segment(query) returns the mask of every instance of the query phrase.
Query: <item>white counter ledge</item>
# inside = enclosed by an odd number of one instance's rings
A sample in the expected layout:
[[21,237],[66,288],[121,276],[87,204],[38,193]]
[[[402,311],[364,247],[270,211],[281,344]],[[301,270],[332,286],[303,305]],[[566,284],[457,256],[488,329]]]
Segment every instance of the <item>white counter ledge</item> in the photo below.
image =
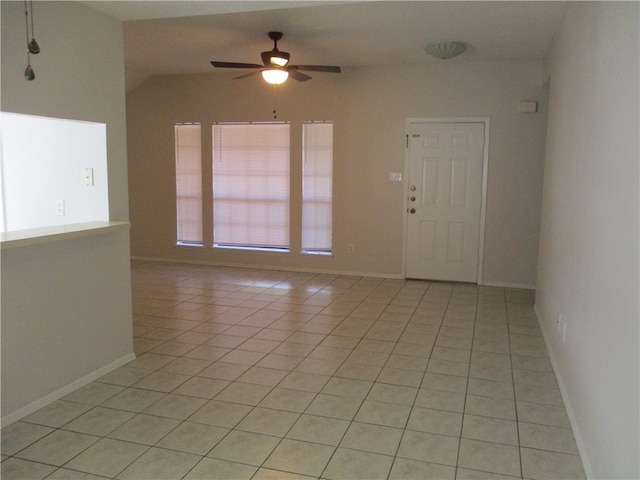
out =
[[106,234],[130,228],[130,222],[110,221],[96,221],[83,223],[55,226],[31,229],[0,233],[0,248],[3,249],[21,247],[70,239],[90,236]]

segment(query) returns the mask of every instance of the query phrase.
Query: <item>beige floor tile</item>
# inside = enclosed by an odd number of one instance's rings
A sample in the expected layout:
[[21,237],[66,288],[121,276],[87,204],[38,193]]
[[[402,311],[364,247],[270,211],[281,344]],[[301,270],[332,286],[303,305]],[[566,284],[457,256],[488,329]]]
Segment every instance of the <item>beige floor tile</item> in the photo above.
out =
[[487,397],[472,395],[467,395],[465,407],[465,414],[505,419],[510,420],[516,420],[515,402],[512,400]]
[[422,408],[418,407],[413,407],[407,425],[407,429],[452,436],[459,437],[462,426],[462,414],[458,413],[439,410]]
[[98,437],[72,432],[57,430],[21,451],[16,454],[16,457],[26,460],[30,460],[57,466],[61,466],[93,444],[101,439]]
[[414,387],[393,385],[375,383],[367,396],[367,400],[383,402],[404,405],[412,405],[417,395],[418,389]]
[[198,463],[201,457],[190,454],[157,448],[151,448],[119,475],[118,478],[122,480],[171,480],[182,477]]
[[249,480],[256,477],[253,476],[258,467],[211,458],[203,458],[184,478],[184,480],[200,480],[204,479],[211,480],[227,480],[231,479],[238,480]]
[[528,479],[543,480],[553,480],[559,478],[571,479],[578,480],[586,478],[581,461],[579,456],[562,453],[545,451],[526,448],[521,448],[523,476]]
[[131,441],[148,445],[153,445],[174,429],[181,423],[177,420],[144,414],[139,414],[109,434],[109,438],[126,441]]
[[9,458],[1,463],[0,476],[5,479],[26,480],[38,480],[43,479],[56,470],[56,467],[50,465],[46,465],[41,463],[33,462],[16,458]]
[[277,447],[264,464],[264,467],[272,469],[312,476],[316,477],[320,476],[336,448],[331,446],[293,440],[284,439]]
[[96,381],[89,384],[65,396],[62,400],[64,400],[92,405],[98,405],[124,390],[124,387]]
[[185,420],[206,403],[206,399],[174,394],[169,394],[164,397],[143,411],[148,414],[181,420]]
[[238,430],[280,437],[284,436],[298,419],[300,415],[297,413],[271,409],[256,407],[235,427]]
[[403,431],[402,429],[356,422],[352,422],[340,444],[340,447],[345,448],[364,451],[393,456],[396,452],[401,439]]
[[425,389],[420,389],[415,401],[415,406],[425,408],[432,408],[432,409],[449,411],[461,413],[464,411],[465,399],[465,394],[444,391]]
[[272,369],[255,366],[248,370],[237,379],[240,382],[259,385],[272,386],[276,386],[287,376],[288,372],[283,370]]
[[2,429],[1,446],[2,455],[12,455],[34,443],[54,431],[53,428],[44,426],[26,423],[27,422],[18,421]]
[[326,375],[322,375],[298,372],[290,372],[279,385],[279,387],[308,392],[316,393],[321,391],[331,377]]
[[307,407],[308,407],[315,397],[315,394],[309,392],[305,392],[282,388],[274,388],[259,404],[260,407],[269,408],[279,410],[283,410],[300,413],[304,412]]
[[215,400],[211,400],[202,407],[189,418],[189,421],[222,427],[233,428],[253,409],[250,406]]
[[62,400],[58,400],[29,415],[21,420],[25,422],[50,427],[58,428],[78,417],[92,408],[90,405]]
[[321,477],[332,480],[364,478],[370,480],[383,480],[387,478],[393,462],[393,457],[369,452],[338,448],[332,458]]
[[183,422],[155,445],[159,447],[199,455],[206,455],[230,430],[227,428],[218,427],[204,424],[188,422]]
[[265,386],[234,382],[227,387],[215,397],[217,400],[255,406],[271,391],[271,387]]
[[144,453],[149,447],[136,443],[132,443],[113,439],[103,438],[64,466],[70,469],[108,477],[114,477]]
[[416,460],[427,462],[456,466],[459,442],[459,438],[423,432],[406,430],[401,441],[397,456],[401,458]]
[[521,476],[519,447],[466,439],[462,438],[460,442],[460,448],[458,464],[460,467],[489,472],[515,476]]
[[135,413],[101,407],[95,407],[89,411],[64,426],[64,429],[76,432],[100,436],[106,436],[117,428],[128,421],[135,416]]
[[517,405],[518,420],[523,422],[554,426],[570,428],[570,423],[564,406],[557,406],[519,401],[518,400]]
[[102,403],[102,407],[124,410],[134,412],[140,412],[142,411],[165,396],[165,394],[160,392],[139,389],[137,388],[127,388],[127,389],[106,401]]
[[567,428],[519,422],[520,445],[523,447],[528,447],[541,450],[546,450],[576,455],[579,454],[571,428]]
[[237,431],[232,431],[210,451],[207,455],[209,457],[250,465],[261,466],[262,464],[280,442],[279,438],[254,433]]
[[289,431],[286,436],[291,439],[321,444],[336,446],[339,444],[349,426],[349,421],[333,418],[305,414],[300,417],[295,424]]
[[161,371],[157,371],[146,377],[133,386],[136,388],[168,393],[172,391],[190,379],[191,377],[187,375],[168,373]]
[[305,413],[310,414],[348,420],[352,420],[355,416],[362,402],[360,399],[331,395],[319,394],[312,402]]
[[2,475],[11,478],[40,478],[64,462],[48,478],[76,480],[103,478],[154,478],[285,480],[355,478],[505,480],[521,477],[520,464],[526,478],[585,478],[560,394],[533,309],[533,295],[529,291],[459,284],[155,263],[133,261],[134,344],[139,358],[2,430]]
[[208,399],[212,399],[231,383],[229,381],[195,376],[176,389],[173,393],[180,395],[183,395]]
[[488,472],[463,468],[458,467],[456,471],[456,480],[510,480],[519,479],[522,477],[516,476],[511,476]]
[[364,399],[367,395],[373,384],[372,382],[362,380],[339,378],[341,377],[332,377],[326,384],[321,391],[323,393],[329,395],[333,395],[359,399]]
[[355,418],[356,421],[360,422],[399,428],[405,428],[411,410],[410,406],[365,400],[359,410]]
[[396,458],[389,476],[389,480],[452,480],[456,478],[456,470],[454,467],[438,464],[400,458]]
[[223,361],[217,361],[210,366],[199,373],[198,376],[209,378],[220,379],[218,380],[234,381],[250,368],[250,366],[221,362]]
[[465,394],[467,389],[467,378],[463,377],[441,374],[431,373],[429,372],[424,375],[421,387],[433,390],[445,391]]
[[464,438],[518,446],[518,425],[516,421],[470,415],[465,415],[463,423],[462,436]]

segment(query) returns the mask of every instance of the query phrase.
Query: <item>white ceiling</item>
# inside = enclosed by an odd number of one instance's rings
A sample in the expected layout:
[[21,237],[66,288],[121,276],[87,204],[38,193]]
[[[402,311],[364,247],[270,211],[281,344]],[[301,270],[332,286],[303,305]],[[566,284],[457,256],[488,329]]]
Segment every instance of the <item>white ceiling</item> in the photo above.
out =
[[81,3],[124,21],[126,82],[128,91],[150,76],[160,75],[216,72],[209,62],[213,60],[239,62],[260,63],[260,52],[273,48],[266,32],[273,30],[285,32],[277,47],[290,53],[293,64],[329,64],[344,67],[389,64],[425,64],[436,60],[427,55],[423,48],[430,43],[457,39],[467,44],[467,51],[453,61],[507,60],[514,59],[541,59],[545,56],[565,10],[565,3],[557,1],[357,1],[350,2],[296,1],[89,1]]

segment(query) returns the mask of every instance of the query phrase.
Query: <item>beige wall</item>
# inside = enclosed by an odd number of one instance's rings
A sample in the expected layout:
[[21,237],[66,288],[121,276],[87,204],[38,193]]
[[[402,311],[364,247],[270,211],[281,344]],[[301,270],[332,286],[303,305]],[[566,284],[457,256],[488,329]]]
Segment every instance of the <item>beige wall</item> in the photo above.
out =
[[[548,134],[536,303],[537,312],[571,420],[586,471],[590,478],[640,478],[639,455],[640,356],[639,265],[639,111],[639,10],[637,2],[587,2],[570,4],[554,45],[550,60],[551,84]],[[567,327],[564,342],[556,324],[560,318]]]
[[[76,387],[93,375],[133,357],[129,234],[125,231],[115,233],[2,250],[2,423],[11,422]],[[41,53],[31,58],[37,78],[29,83],[23,76],[26,63],[24,2],[2,2],[1,102],[3,111],[107,123],[110,220],[128,221],[123,35],[122,23],[75,2],[34,2],[35,29]],[[38,132],[33,132],[33,141],[38,142]]]
[[[159,77],[147,81],[127,95],[127,113],[130,199],[132,226],[132,255],[140,257],[277,267],[282,268],[391,276],[403,275],[403,183],[388,182],[389,171],[404,172],[405,154],[405,123],[407,118],[436,117],[489,117],[491,121],[490,153],[483,282],[531,287],[535,284],[547,93],[543,87],[542,63],[535,62],[470,63],[452,61],[421,66],[345,68],[343,75],[315,74],[313,80],[305,83],[287,82],[277,93],[278,119],[293,121],[293,139],[299,138],[299,123],[304,120],[334,120],[334,254],[332,258],[299,255],[300,206],[299,197],[300,143],[292,143],[292,254],[272,254],[175,247],[175,216],[173,124],[177,122],[198,121],[207,126],[216,121],[264,121],[272,119],[273,91],[258,78],[232,82],[233,73]],[[541,112],[534,114],[518,113],[518,103],[524,100],[538,100]],[[210,158],[210,140],[205,138],[204,158]],[[355,244],[355,253],[348,253],[348,244]]]

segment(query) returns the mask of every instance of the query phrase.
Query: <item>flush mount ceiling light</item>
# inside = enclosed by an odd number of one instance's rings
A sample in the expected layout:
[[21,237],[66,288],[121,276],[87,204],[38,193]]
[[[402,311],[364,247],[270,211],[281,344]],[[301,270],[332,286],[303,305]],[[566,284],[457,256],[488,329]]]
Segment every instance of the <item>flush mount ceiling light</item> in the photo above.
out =
[[447,59],[455,57],[459,55],[465,51],[466,47],[464,43],[455,41],[446,42],[430,44],[425,47],[426,52],[432,56],[439,59]]

